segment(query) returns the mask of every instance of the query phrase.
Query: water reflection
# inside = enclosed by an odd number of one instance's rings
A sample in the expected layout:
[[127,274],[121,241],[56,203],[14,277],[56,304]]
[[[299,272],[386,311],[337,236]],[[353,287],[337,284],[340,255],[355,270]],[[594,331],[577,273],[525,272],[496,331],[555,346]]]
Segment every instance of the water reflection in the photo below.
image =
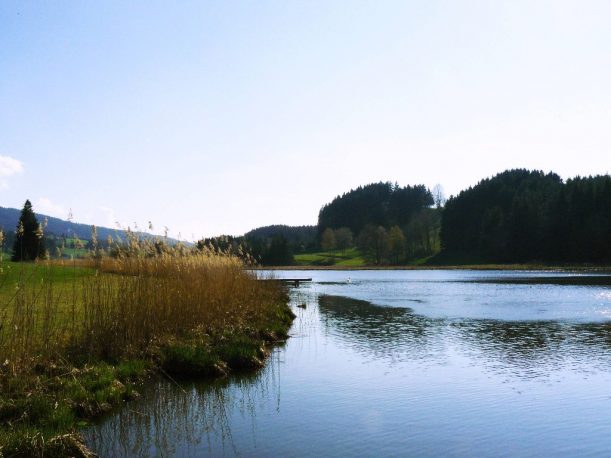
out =
[[257,373],[208,382],[171,382],[163,379],[148,387],[139,401],[133,402],[85,432],[89,444],[102,456],[287,456],[508,455],[610,455],[611,415],[611,324],[603,313],[611,304],[608,287],[597,284],[554,284],[543,274],[532,274],[544,284],[513,284],[507,281],[493,282],[483,276],[504,277],[503,273],[436,272],[428,273],[375,272],[351,273],[351,284],[340,281],[346,273],[323,272],[317,282],[291,291],[291,302],[297,317],[286,346],[275,350],[264,368]]
[[443,346],[443,342],[435,337],[442,325],[442,321],[428,318],[413,314],[410,309],[393,307],[382,307],[374,305],[369,302],[340,296],[320,295],[318,299],[318,308],[320,312],[322,326],[325,331],[334,335],[346,345],[371,357],[378,358],[392,358],[393,362],[399,359],[425,359],[430,358],[433,352],[439,353]]
[[320,295],[318,301],[322,324],[325,330],[334,335],[343,343],[371,358],[390,358],[393,362],[411,360],[434,360],[436,364],[444,357],[447,347],[451,347],[476,364],[493,371],[516,377],[545,377],[551,372],[560,368],[574,368],[579,371],[585,366],[594,364],[599,368],[611,369],[611,323],[589,323],[585,324],[554,321],[511,321],[476,319],[433,319],[414,314],[410,309],[377,306],[366,301],[352,299],[339,296]]
[[265,368],[253,374],[240,375],[218,380],[194,382],[159,380],[146,388],[141,399],[131,403],[87,431],[86,437],[91,447],[101,456],[124,457],[174,456],[228,455],[232,456],[240,454],[233,438],[232,424],[238,414],[256,429],[256,416],[258,408],[273,402],[277,410],[280,400],[278,363],[277,352],[273,353]]
[[581,286],[585,285],[598,286],[611,286],[611,275],[603,274],[597,275],[566,275],[544,276],[519,276],[489,277],[465,280],[472,283],[514,284],[547,285],[558,285]]

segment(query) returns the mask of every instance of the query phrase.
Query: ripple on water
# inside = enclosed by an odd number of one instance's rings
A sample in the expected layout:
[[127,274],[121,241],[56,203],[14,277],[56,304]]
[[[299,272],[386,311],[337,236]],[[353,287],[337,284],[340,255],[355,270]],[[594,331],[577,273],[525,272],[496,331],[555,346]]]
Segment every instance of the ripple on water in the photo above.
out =
[[[611,376],[611,294],[603,279],[590,280],[559,273],[382,271],[320,272],[303,272],[315,282],[290,291],[297,315],[288,343],[274,352],[263,370],[253,375],[210,382],[184,383],[182,389],[162,381],[146,390],[142,399],[85,432],[89,443],[104,456],[365,456],[430,455],[474,456],[521,455],[575,456],[611,454],[611,399],[609,395]],[[306,302],[306,309],[295,308]]]

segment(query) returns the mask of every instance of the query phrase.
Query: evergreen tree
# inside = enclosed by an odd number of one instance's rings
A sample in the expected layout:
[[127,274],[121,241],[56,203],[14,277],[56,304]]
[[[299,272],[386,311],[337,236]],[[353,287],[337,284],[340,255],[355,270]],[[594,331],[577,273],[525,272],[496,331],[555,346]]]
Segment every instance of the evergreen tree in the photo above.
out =
[[280,235],[272,237],[271,242],[267,251],[263,253],[262,260],[262,265],[281,266],[293,265],[294,261],[294,257],[289,244],[286,238]]
[[577,177],[563,182],[557,174],[517,169],[507,171],[485,180],[451,198],[443,208],[441,228],[442,254],[452,259],[473,259],[491,262],[608,262],[611,258],[611,176]]
[[44,258],[46,254],[45,244],[44,240],[42,227],[38,222],[32,208],[31,202],[26,200],[20,216],[16,231],[16,237],[13,246],[12,261],[31,261],[40,258]]
[[431,192],[423,185],[400,187],[389,182],[381,182],[359,187],[333,199],[330,203],[323,206],[319,212],[318,229],[320,236],[326,228],[336,229],[347,226],[354,234],[358,234],[369,224],[386,228],[396,225],[402,226],[408,223],[412,217],[425,208],[432,206],[434,202]]

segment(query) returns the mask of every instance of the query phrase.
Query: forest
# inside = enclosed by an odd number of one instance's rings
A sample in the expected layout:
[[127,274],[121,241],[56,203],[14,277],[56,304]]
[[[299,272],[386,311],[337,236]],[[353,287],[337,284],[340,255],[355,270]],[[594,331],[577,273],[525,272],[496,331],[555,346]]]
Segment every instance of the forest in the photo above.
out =
[[225,235],[201,239],[196,245],[200,249],[208,248],[217,251],[229,252],[236,254],[249,262],[270,266],[279,265],[292,265],[294,261],[294,254],[317,250],[320,246],[318,239],[316,226],[301,226],[271,225],[254,229],[239,237]]
[[251,231],[242,237],[206,239],[205,244],[228,248],[228,239],[234,248],[240,245],[262,265],[289,265],[294,263],[295,256],[312,259],[302,253],[324,252],[328,254],[357,253],[366,265],[434,264],[439,265],[497,263],[605,263],[611,261],[611,176],[607,175],[574,178],[563,181],[558,174],[514,168],[483,180],[446,201],[440,188],[431,191],[423,185],[401,187],[390,182],[373,183],[348,191],[321,207],[317,226],[268,226]]
[[389,182],[380,182],[359,187],[335,198],[320,209],[318,220],[318,229],[320,236],[321,248],[325,250],[344,250],[356,245],[368,263],[377,264],[402,264],[410,260],[430,256],[439,250],[439,229],[443,200],[441,192],[437,191],[436,196],[424,185],[407,186],[403,187]]
[[441,220],[441,202],[423,185],[401,187],[390,182],[381,182],[362,186],[338,196],[320,209],[318,226],[296,226],[274,225],[254,229],[240,237],[224,236],[202,239],[196,245],[202,249],[206,247],[219,251],[230,251],[262,265],[292,265],[295,261],[295,256],[322,250],[332,253],[345,253],[355,247],[364,261],[370,264],[402,264],[411,259],[430,256],[439,250],[439,228]]
[[518,169],[509,170],[487,179],[449,199],[443,210],[440,234],[442,251],[439,256],[440,262],[461,259],[482,262],[529,262],[533,261],[570,263],[589,262],[600,263],[611,261],[611,176],[576,177],[565,182],[555,173]]
[[423,185],[401,187],[390,182],[381,182],[362,186],[336,197],[332,201],[321,208],[318,219],[318,229],[320,234],[325,228],[335,228],[346,227],[356,234],[360,233],[367,225],[390,227],[395,225],[402,226],[408,223],[412,217],[425,208],[431,207],[434,203],[433,194]]
[[[334,198],[320,209],[317,225],[307,226],[272,225],[254,229],[239,237],[222,236],[203,239],[196,243],[200,249],[208,247],[218,251],[230,251],[261,265],[292,265],[298,257],[300,264],[334,264],[334,258],[346,259],[354,265],[461,264],[541,262],[549,264],[576,263],[607,263],[611,261],[611,175],[572,178],[564,182],[558,174],[522,169],[508,170],[486,179],[446,200],[440,187],[430,190],[423,185],[401,187],[388,181],[361,186]],[[44,247],[50,256],[79,257],[91,244],[91,226],[46,217]],[[0,208],[0,222],[5,250],[10,250],[14,243],[18,210]],[[99,243],[102,248],[111,232],[116,238],[123,238],[125,231],[97,228]],[[145,238],[149,235],[138,233]]]

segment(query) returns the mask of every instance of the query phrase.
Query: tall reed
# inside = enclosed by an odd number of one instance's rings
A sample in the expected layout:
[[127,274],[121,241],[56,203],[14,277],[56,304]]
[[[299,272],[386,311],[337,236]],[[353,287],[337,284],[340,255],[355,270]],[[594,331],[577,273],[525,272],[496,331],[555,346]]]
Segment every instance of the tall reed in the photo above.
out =
[[130,233],[114,258],[104,254],[96,246],[92,258],[82,261],[45,261],[26,266],[10,264],[11,273],[0,273],[0,363],[3,371],[15,374],[30,370],[38,363],[59,358],[83,361],[99,359],[114,360],[126,357],[139,357],[169,340],[196,334],[203,337],[224,335],[253,329],[277,309],[281,294],[276,287],[265,282],[259,282],[244,269],[243,259],[231,254],[208,249],[198,250],[181,245],[171,247],[164,243],[150,240],[140,241]]

